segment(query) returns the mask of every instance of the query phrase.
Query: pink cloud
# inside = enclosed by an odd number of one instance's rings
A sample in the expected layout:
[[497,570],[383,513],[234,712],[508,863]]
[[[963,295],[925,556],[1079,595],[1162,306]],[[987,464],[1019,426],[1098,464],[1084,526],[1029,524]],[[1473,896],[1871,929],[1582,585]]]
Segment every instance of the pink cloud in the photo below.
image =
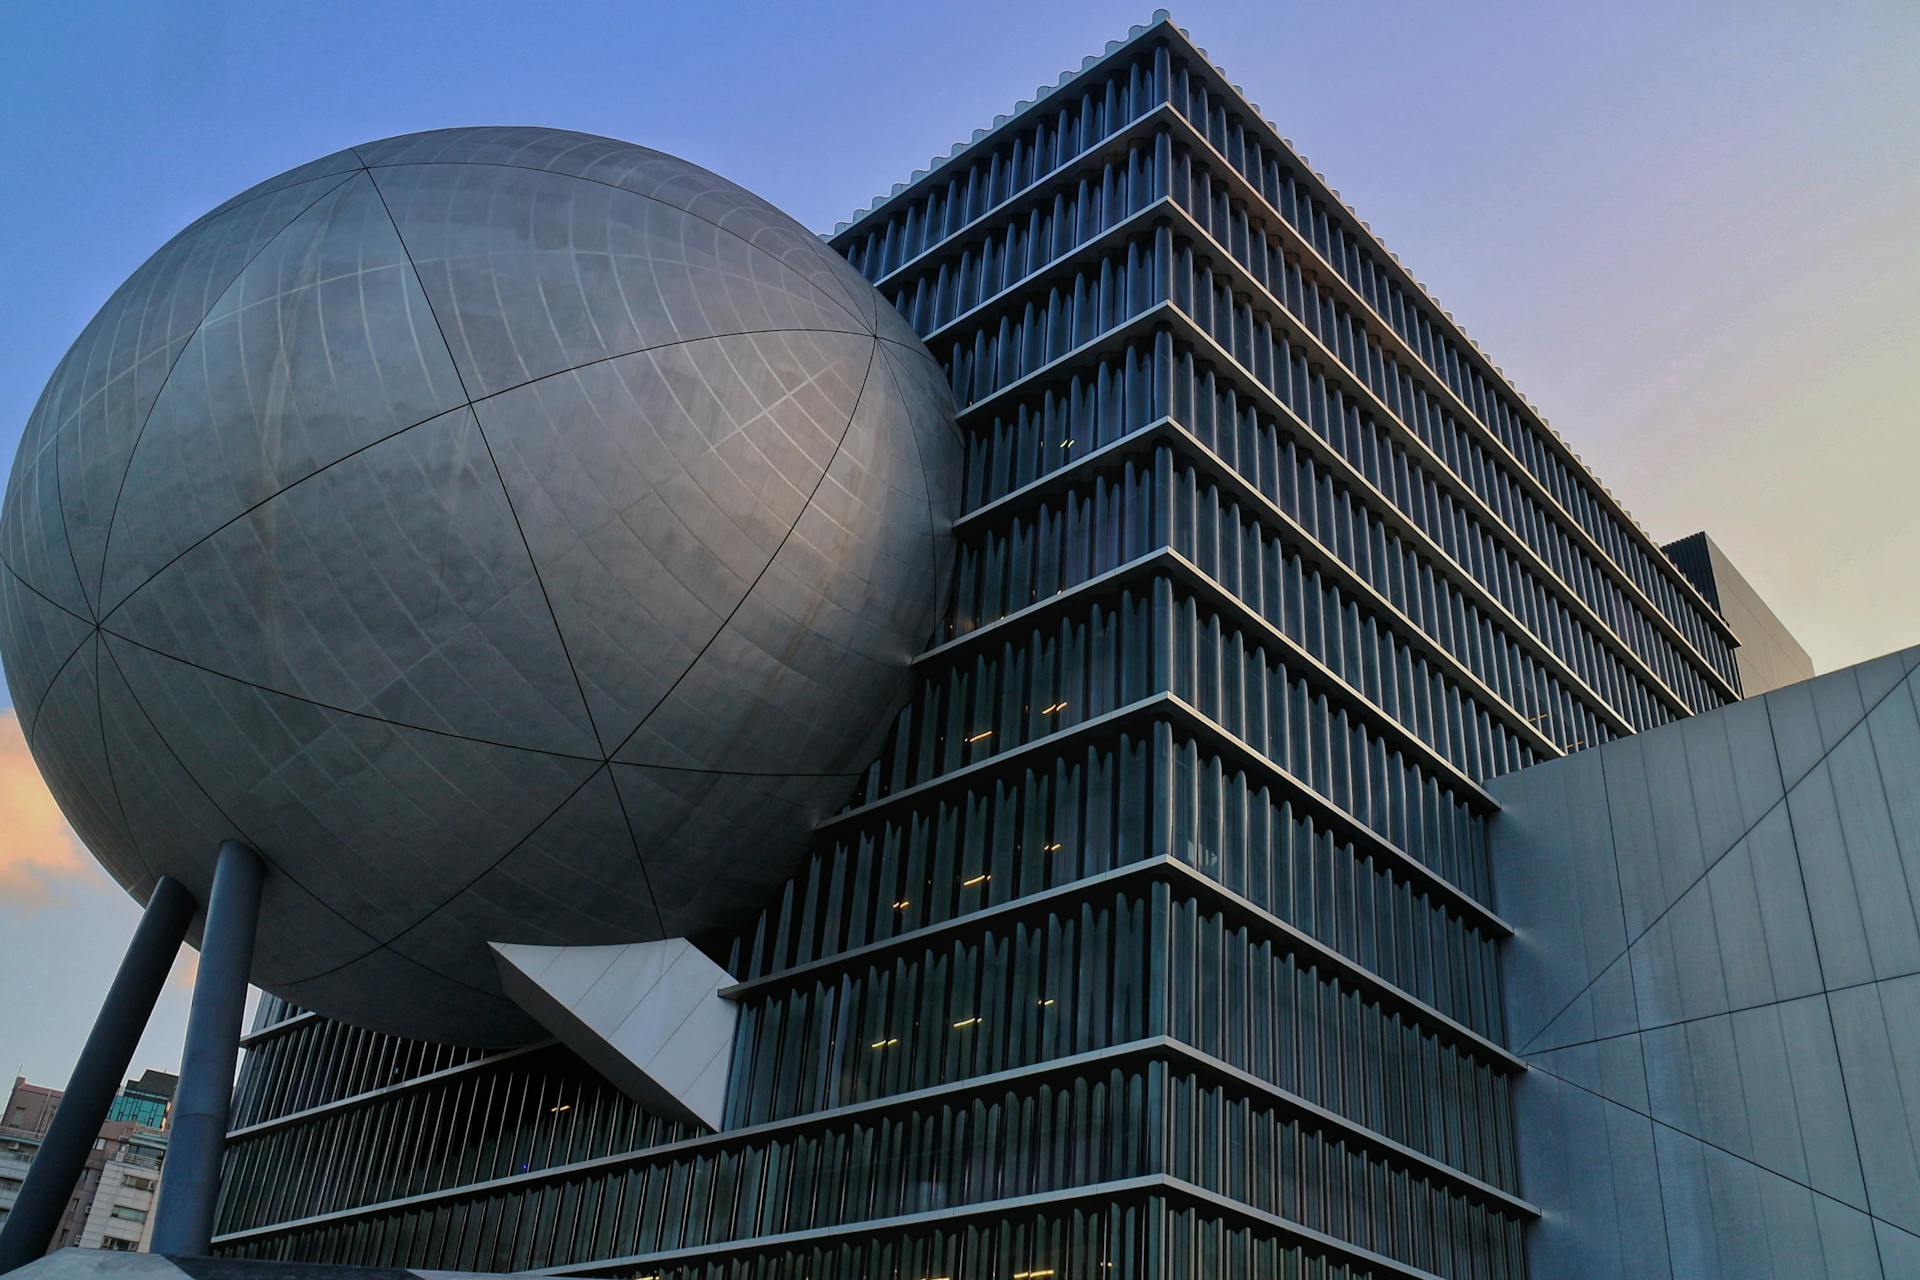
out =
[[43,904],[57,889],[91,879],[93,865],[89,853],[64,818],[29,753],[15,708],[0,710],[0,907],[31,907]]

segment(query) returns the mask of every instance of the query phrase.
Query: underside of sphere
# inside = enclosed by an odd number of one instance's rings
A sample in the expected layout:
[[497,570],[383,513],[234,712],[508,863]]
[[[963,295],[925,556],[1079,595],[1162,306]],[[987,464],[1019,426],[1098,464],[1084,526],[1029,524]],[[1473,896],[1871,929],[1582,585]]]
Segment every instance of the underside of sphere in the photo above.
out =
[[253,981],[308,1008],[382,1029],[470,1044],[510,1044],[538,1034],[500,991],[486,943],[593,944],[683,936],[711,942],[742,923],[794,871],[814,821],[846,800],[896,705],[933,618],[960,458],[942,372],[885,300],[817,238],[758,198],[688,163],[626,143],[543,129],[466,129],[400,137],[332,155],[253,188],[184,230],[135,273],[86,329],[52,378],[25,431],[0,518],[0,652],[30,746],[56,797],[90,850],[139,899],[166,873],[204,899],[220,841],[246,840],[269,864]]

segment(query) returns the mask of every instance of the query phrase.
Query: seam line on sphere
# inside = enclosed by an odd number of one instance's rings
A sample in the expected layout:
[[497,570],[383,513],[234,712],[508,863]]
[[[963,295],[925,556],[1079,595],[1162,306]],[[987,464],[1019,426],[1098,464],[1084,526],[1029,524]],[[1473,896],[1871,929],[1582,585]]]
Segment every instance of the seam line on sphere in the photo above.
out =
[[[952,393],[946,369],[924,344],[913,346],[889,338],[879,337],[878,341],[885,343],[905,353],[913,355],[932,364],[942,384],[947,387],[949,397]],[[946,424],[949,432],[964,451],[967,441],[967,434],[955,419],[949,418]]]
[[[128,591],[98,618],[103,624],[169,568],[207,542],[285,494],[333,468],[414,429],[517,390],[600,364],[700,342],[795,333],[840,333],[836,331],[782,328],[739,331],[671,341],[609,355],[532,378],[395,429],[386,435],[367,442],[290,481],[200,536]],[[15,571],[14,576],[41,598],[82,621],[92,622],[46,596]]]
[[387,434],[358,447],[285,484],[200,536],[150,573],[100,616],[102,626],[136,596],[170,568],[205,544],[275,500],[332,469],[417,428],[429,425],[467,408],[463,405],[438,412],[427,418],[402,426]]
[[656,933],[664,936],[666,932],[664,918],[651,882],[651,875],[617,776],[610,760],[604,766],[629,843],[632,854],[638,866],[654,914]]
[[[329,977],[382,951],[391,949],[393,944],[427,921],[495,870],[521,848],[566,807],[598,776],[606,772],[612,785],[610,766],[600,761],[597,767],[589,771],[576,785],[549,810],[541,814],[526,831],[503,852],[436,903],[426,908],[416,917],[385,938],[370,938],[374,944],[366,950],[316,973],[278,984],[289,986]],[[395,955],[434,973],[439,972],[395,950]]]
[[608,755],[609,762],[619,754],[666,702],[712,646],[727,629],[778,559],[801,520],[810,509],[838,457],[862,404],[878,351],[878,339],[870,339],[869,361],[858,392],[833,450],[824,464],[799,512],[753,580],[719,625],[668,688]]
[[414,723],[346,707],[275,687],[212,668],[102,625],[98,631],[153,655],[228,682],[335,714],[400,729],[501,750],[520,752],[550,758],[668,772],[735,777],[788,778],[857,778],[864,770],[828,771],[768,771],[708,769],[639,761],[607,761],[600,758],[519,743],[507,742]]
[[[362,169],[357,160],[344,162],[346,167],[311,174],[301,179],[249,195],[244,192],[189,223],[184,232],[212,219],[220,217],[260,200],[309,182],[318,182],[330,177],[351,178]],[[318,164],[332,158],[350,155],[351,151],[341,151],[317,158],[309,164]],[[288,175],[284,173],[263,181],[271,182]]]
[[96,625],[90,625],[88,630],[53,671],[23,726],[23,731],[30,733],[61,677],[89,639],[99,635],[100,628]]
[[930,624],[937,632],[939,614],[944,611],[945,601],[938,598],[946,584],[938,580],[940,538],[935,526],[935,517],[932,504],[931,481],[918,440],[918,422],[913,418],[910,404],[886,351],[876,346],[880,353],[888,380],[908,419],[906,433],[913,450],[921,479],[926,517],[926,526],[932,552],[932,569],[937,577],[933,585],[936,595],[934,621]]
[[[477,433],[486,452],[535,582],[539,589],[552,627],[575,687],[581,713],[603,761],[607,758],[606,749],[563,630],[560,625],[538,563],[532,552],[514,502],[464,378],[429,291],[401,231],[371,170],[361,161],[363,168],[388,220],[446,352]],[[354,148],[355,159],[362,159]]]
[[478,397],[471,402],[475,406],[482,405],[495,398],[545,381],[599,365],[650,353],[698,343],[731,339],[792,334],[809,334],[869,341],[869,336],[842,331],[799,327],[773,327],[730,331],[687,338],[680,338],[601,356],[564,368],[535,376]]
[[[373,168],[440,167],[484,167],[512,169],[603,186],[626,195],[671,209],[730,236],[795,275],[822,298],[847,314],[862,330],[862,336],[876,337],[877,324],[866,321],[847,305],[776,254],[720,223],[672,202],[595,177],[503,161],[461,160],[429,160],[393,161],[368,167],[362,159],[362,168],[371,175]],[[812,233],[796,226],[797,233],[807,239],[817,241]],[[355,159],[361,158],[355,148]],[[747,192],[751,199],[760,199]],[[835,252],[828,246],[825,252]]]
[[355,710],[308,696],[281,689],[213,668],[102,625],[100,630],[106,634],[165,660],[177,663],[208,675],[264,693],[309,705],[331,713],[390,726],[394,728],[496,748],[552,758],[594,763],[604,763],[599,757],[492,739],[395,719],[369,712]]
[[[129,449],[110,512],[102,545],[96,592],[104,590],[104,573],[119,508],[133,463],[152,417],[171,380],[172,374],[213,311],[242,278],[260,255],[323,200],[346,186],[357,175],[348,173],[319,193],[262,242],[235,272],[186,336],[170,362],[168,369],[148,406]],[[88,597],[88,608],[98,610],[98,601]],[[324,181],[326,175],[312,181]],[[82,581],[83,598],[87,594]]]
[[[52,443],[51,460],[55,491],[55,500],[60,516],[62,538],[66,545],[69,561],[73,569],[82,604],[97,623],[98,613],[97,603],[87,593],[84,578],[79,568],[64,500],[64,485],[61,462],[61,444],[66,432],[64,426],[55,427]],[[103,567],[102,580],[104,581],[105,552],[103,547]],[[129,470],[132,463],[129,455]]]
[[[275,860],[268,847],[244,830],[221,803],[198,778],[179,756],[146,707],[110,646],[103,641],[102,645],[135,707],[150,730],[179,770],[228,825],[231,833],[252,847],[271,869],[284,877],[354,933],[371,938],[367,932],[329,904],[317,893]],[[103,742],[106,736],[102,725]]]
[[[617,775],[612,772],[613,756],[625,748],[700,662],[711,647],[728,628],[780,556],[793,532],[812,505],[839,455],[863,400],[879,350],[878,339],[871,339],[868,363],[847,420],[805,503],[753,581],[693,658],[685,665],[669,687],[609,754],[609,773],[645,880],[651,894],[651,878],[637,833],[633,830]],[[661,930],[665,931],[664,917],[655,898],[655,914]]]
[[96,620],[72,610],[36,587],[7,560],[4,555],[0,555],[0,564],[22,587],[47,604],[79,622],[90,627],[98,626]]
[[150,880],[155,878],[154,868],[146,855],[127,813],[124,799],[119,788],[104,718],[104,702],[100,666],[100,652],[107,644],[97,626],[90,636],[96,642],[93,660],[95,689],[95,726],[100,738],[102,760],[106,768],[110,789],[120,816],[122,827],[135,854]]

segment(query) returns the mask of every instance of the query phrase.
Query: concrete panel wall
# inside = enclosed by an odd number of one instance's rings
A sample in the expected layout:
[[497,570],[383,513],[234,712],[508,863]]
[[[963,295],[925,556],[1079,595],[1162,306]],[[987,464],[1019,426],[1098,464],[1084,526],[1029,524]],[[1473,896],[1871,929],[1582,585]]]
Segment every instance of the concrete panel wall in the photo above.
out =
[[1529,1240],[1535,1276],[1842,1277],[1920,1275],[1920,647],[1496,780],[1490,788],[1504,808],[1491,829],[1497,907],[1517,928],[1505,957],[1504,995],[1511,1047],[1531,1065],[1515,1094],[1523,1193],[1544,1211]]

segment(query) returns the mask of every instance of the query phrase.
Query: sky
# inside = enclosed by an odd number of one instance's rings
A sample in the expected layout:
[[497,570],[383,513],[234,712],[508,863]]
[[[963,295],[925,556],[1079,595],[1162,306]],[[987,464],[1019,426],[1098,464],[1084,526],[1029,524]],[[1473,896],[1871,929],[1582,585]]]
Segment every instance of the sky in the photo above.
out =
[[[1907,0],[1550,5],[1402,0],[1221,0],[1172,11],[1660,541],[1707,528],[1825,671],[1920,641],[1920,4]],[[538,123],[615,136],[681,155],[746,186],[823,232],[1151,12],[1074,0],[641,4],[127,4],[10,0],[0,55],[0,460],[7,458],[57,359],[116,285],[186,222],[250,184],[340,147],[418,129],[480,123]],[[59,820],[7,710],[0,713],[0,1064],[52,1085],[68,1074],[138,914]],[[132,1068],[177,1066],[190,988],[191,952],[171,979]]]

